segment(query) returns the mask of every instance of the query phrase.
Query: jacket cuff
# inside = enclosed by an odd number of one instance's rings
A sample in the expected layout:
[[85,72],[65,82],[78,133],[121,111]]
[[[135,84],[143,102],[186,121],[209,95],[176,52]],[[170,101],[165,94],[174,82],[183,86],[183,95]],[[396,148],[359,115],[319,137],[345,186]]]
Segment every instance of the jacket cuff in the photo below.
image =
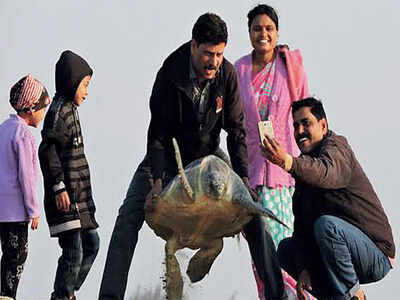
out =
[[154,179],[162,178],[162,174],[164,170],[164,152],[159,150],[153,150],[150,154],[150,158],[151,172]]
[[243,169],[241,168],[235,171],[236,170],[234,170],[240,178],[249,177],[248,175],[248,171],[247,169]]
[[53,186],[52,188],[54,193],[57,195],[61,193],[66,190],[66,189],[65,185],[63,181],[60,181],[60,182],[54,185]]
[[295,266],[298,276],[305,268],[306,270],[306,262],[305,264],[306,258],[300,253],[296,253],[295,258]]
[[154,180],[161,179],[162,179],[162,171],[158,170],[154,170],[153,169],[152,174]]

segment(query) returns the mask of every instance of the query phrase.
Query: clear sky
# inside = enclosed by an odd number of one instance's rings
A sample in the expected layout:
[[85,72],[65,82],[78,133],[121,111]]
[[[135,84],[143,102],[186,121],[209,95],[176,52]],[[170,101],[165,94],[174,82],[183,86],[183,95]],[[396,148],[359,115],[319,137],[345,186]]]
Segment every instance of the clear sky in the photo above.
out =
[[[4,121],[12,110],[9,105],[9,88],[18,80],[29,72],[45,84],[51,95],[55,92],[54,81],[55,63],[63,50],[69,49],[83,56],[95,70],[87,100],[79,110],[84,134],[85,149],[90,166],[98,220],[100,224],[101,249],[86,283],[78,294],[79,299],[96,299],[110,236],[118,210],[135,169],[145,154],[146,135],[149,118],[148,100],[156,72],[168,54],[190,38],[192,26],[199,15],[208,11],[218,13],[228,24],[229,40],[224,56],[232,62],[251,51],[247,29],[247,13],[258,1],[205,0],[201,1],[53,1],[49,0],[33,1],[0,0],[0,121]],[[396,0],[368,1],[357,0],[351,1],[267,1],[277,9],[280,17],[280,42],[302,50],[312,94],[323,99],[331,128],[347,137],[380,198],[391,223],[397,246],[400,232],[400,208],[398,192],[399,111],[400,45],[399,35],[400,23],[400,2]],[[250,265],[247,245],[242,240],[240,248],[234,239],[228,239],[210,274],[202,283],[188,286],[184,292],[192,299],[241,300],[256,299],[256,290]],[[39,230],[29,235],[30,251],[19,289],[19,300],[47,300],[52,289],[59,250],[56,239],[50,239],[43,209]],[[127,296],[135,294],[139,285],[141,294],[160,285],[162,272],[163,242],[144,225],[131,269]],[[381,283],[365,286],[369,300],[389,299],[400,293],[400,276],[397,267]],[[180,255],[184,264],[190,252],[184,250]],[[38,145],[40,141],[40,129],[33,129]],[[39,181],[39,198],[43,198],[42,180]]]

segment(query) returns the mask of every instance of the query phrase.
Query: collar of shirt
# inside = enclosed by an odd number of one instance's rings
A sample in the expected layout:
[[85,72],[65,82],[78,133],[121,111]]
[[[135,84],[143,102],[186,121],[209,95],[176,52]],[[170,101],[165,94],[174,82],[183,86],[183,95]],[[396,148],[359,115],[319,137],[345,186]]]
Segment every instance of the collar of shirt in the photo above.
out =
[[25,120],[17,114],[10,114],[9,116],[10,118],[15,120],[24,125],[28,126]]
[[195,71],[193,63],[191,57],[189,66],[190,68],[189,72],[191,81],[193,85],[192,92],[192,99],[196,113],[197,118],[199,123],[204,123],[205,113],[208,100],[209,102],[210,86],[214,79],[206,80],[203,85],[200,85]]
[[192,81],[197,81],[197,76],[193,65],[192,58],[190,58],[189,69],[189,76]]

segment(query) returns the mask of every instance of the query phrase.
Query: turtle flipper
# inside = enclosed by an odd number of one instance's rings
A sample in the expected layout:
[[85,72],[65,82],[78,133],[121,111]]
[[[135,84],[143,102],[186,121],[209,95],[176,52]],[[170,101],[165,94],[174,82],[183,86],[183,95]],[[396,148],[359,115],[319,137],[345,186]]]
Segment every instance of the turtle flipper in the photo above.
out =
[[197,251],[195,255],[191,258],[186,272],[190,279],[192,283],[197,282],[201,280],[208,274],[213,263],[216,258],[222,250],[223,246],[223,239],[218,239],[210,243],[210,247],[201,249]]
[[166,242],[165,248],[166,258],[166,292],[168,300],[181,300],[183,292],[183,282],[180,269],[179,264],[175,255],[176,251],[181,248],[177,245],[176,239],[171,239]]
[[281,221],[272,211],[267,208],[263,207],[260,203],[256,202],[253,201],[252,198],[247,190],[243,190],[237,193],[236,193],[234,197],[232,198],[232,202],[240,205],[247,209],[251,214],[256,215],[262,215],[268,217],[282,225],[288,228],[289,228],[286,224]]

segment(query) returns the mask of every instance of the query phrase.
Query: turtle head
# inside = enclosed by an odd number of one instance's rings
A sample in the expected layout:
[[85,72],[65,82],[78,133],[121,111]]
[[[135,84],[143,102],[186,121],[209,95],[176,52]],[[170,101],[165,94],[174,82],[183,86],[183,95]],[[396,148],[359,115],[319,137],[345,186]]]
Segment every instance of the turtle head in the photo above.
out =
[[205,178],[206,184],[206,193],[209,196],[218,200],[222,198],[226,190],[226,176],[223,176],[223,174],[216,172],[212,172],[208,174],[209,175]]
[[208,155],[210,156],[205,157],[201,163],[201,167],[200,176],[204,184],[203,188],[206,195],[214,199],[219,200],[223,198],[226,193],[227,189],[228,182],[228,178],[231,171],[229,166],[225,162],[219,158],[213,155]]

